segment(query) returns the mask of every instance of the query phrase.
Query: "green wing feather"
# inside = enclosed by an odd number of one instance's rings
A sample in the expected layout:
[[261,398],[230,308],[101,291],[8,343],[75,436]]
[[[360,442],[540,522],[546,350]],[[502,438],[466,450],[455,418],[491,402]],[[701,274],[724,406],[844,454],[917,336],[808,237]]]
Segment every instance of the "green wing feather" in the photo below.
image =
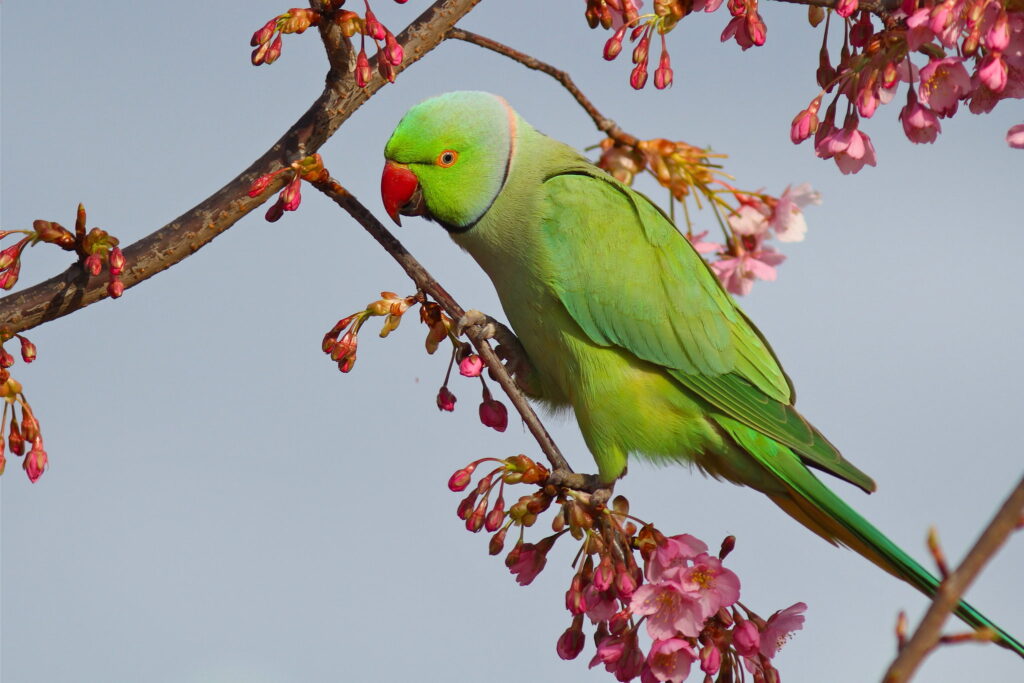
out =
[[[837,449],[793,408],[793,388],[770,347],[722,287],[708,266],[668,218],[646,198],[582,162],[579,167],[546,179],[544,186],[547,203],[542,236],[555,273],[551,284],[568,312],[595,344],[622,347],[643,360],[663,366],[676,380],[735,419],[793,449],[807,464],[826,471],[870,492],[876,488],[872,479],[841,457]],[[587,258],[581,258],[573,244],[588,246]]]

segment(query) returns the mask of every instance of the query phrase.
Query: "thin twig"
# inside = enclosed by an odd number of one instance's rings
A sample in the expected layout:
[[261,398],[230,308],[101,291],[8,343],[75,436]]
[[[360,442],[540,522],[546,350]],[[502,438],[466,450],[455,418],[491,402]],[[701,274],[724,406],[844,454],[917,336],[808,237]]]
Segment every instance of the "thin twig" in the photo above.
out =
[[903,683],[909,680],[923,659],[940,641],[942,628],[951,611],[955,609],[961,597],[982,569],[1015,529],[1024,511],[1024,478],[1022,478],[957,569],[941,583],[930,607],[915,632],[890,666],[883,679],[884,683]]
[[[353,195],[333,178],[311,183],[346,211],[369,232],[398,263],[418,287],[436,300],[451,318],[458,321],[466,312],[451,296],[405,248],[383,224]],[[473,345],[515,407],[555,470],[562,473],[557,477],[557,484],[588,491],[595,483],[591,477],[574,473],[534,411],[485,338],[474,328],[469,328],[466,333]]]
[[[356,87],[350,72],[339,72],[348,63],[343,54],[336,54],[322,94],[288,131],[260,157],[211,196],[170,223],[124,249],[127,265],[121,277],[125,287],[129,288],[176,264],[208,243],[258,206],[282,186],[288,174],[282,174],[260,198],[248,198],[247,193],[253,179],[277,170],[319,149],[350,116],[386,83],[376,72],[365,88]],[[60,274],[43,282],[0,299],[0,321],[13,332],[20,332],[73,312],[108,297],[106,275],[91,277],[76,263]],[[446,31],[477,4],[480,0],[438,0],[396,37],[404,47],[405,60],[394,70],[399,73],[441,43]]]
[[546,73],[560,82],[570,93],[593,120],[597,128],[621,144],[633,147],[639,142],[636,137],[625,132],[612,120],[604,117],[575,84],[567,73],[535,58],[489,38],[456,27],[448,30],[446,37],[465,41],[493,51],[520,63],[528,68]]

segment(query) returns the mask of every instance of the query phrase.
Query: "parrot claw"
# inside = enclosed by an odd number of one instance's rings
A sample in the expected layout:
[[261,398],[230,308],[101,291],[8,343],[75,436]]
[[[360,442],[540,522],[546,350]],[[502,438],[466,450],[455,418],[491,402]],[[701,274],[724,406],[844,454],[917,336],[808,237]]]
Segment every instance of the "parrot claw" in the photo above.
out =
[[468,328],[479,327],[480,331],[477,333],[484,339],[496,339],[498,332],[498,326],[502,327],[504,333],[511,334],[508,328],[489,316],[476,309],[471,309],[466,311],[462,317],[456,322],[455,331],[455,336],[462,336]]

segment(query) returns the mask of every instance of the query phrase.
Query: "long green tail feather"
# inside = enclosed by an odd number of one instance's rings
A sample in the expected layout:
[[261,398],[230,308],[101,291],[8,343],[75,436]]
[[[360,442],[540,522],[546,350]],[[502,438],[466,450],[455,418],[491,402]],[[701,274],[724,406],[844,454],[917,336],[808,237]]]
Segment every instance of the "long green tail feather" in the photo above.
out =
[[[716,415],[715,419],[736,441],[739,445],[786,484],[791,494],[766,493],[789,514],[828,540],[849,546],[882,568],[913,586],[930,598],[935,594],[940,581],[871,524],[815,477],[790,449],[730,418]],[[1005,631],[968,603],[961,600],[954,613],[974,629],[988,629],[997,634],[999,644],[1024,657],[1024,644]]]

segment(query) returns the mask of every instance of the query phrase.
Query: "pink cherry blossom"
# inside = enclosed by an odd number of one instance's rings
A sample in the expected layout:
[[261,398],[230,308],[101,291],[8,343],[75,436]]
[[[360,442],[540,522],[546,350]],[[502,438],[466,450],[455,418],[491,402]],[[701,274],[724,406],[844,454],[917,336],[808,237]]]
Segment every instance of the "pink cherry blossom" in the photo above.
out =
[[802,209],[810,204],[821,205],[821,195],[807,182],[794,187],[788,186],[779,198],[769,221],[769,227],[773,229],[778,240],[782,242],[799,242],[805,238],[807,226]]
[[[546,563],[546,555],[552,544],[544,541],[538,544],[526,543],[521,542],[510,554],[506,561],[507,566],[515,576],[518,584],[524,586],[530,584],[543,569]],[[512,562],[507,562],[511,558]]]
[[983,59],[978,68],[977,74],[981,82],[993,92],[998,93],[1002,92],[1006,87],[1008,78],[1008,71],[1007,64],[999,53],[990,53]]
[[1009,146],[1018,149],[1024,149],[1024,123],[1012,126],[1007,132],[1006,139]]
[[918,144],[925,143],[933,143],[941,131],[941,126],[937,116],[928,108],[919,103],[912,87],[908,92],[908,103],[901,111],[899,117],[901,121],[906,135],[910,141]]
[[619,605],[615,593],[609,590],[600,590],[590,583],[583,591],[584,612],[594,624],[606,621],[619,611]]
[[833,158],[843,174],[857,173],[866,165],[875,166],[876,160],[875,151],[869,137],[858,129],[858,121],[855,115],[851,115],[847,119],[843,127],[830,133],[817,143],[816,152],[820,158]]
[[557,642],[556,649],[558,656],[564,660],[571,660],[576,658],[582,650],[585,644],[585,637],[582,628],[582,618],[574,618],[573,624],[562,634]]
[[917,10],[907,18],[906,22],[908,30],[906,38],[909,50],[915,51],[922,45],[931,41],[936,36],[929,26],[930,8],[925,7]]
[[952,116],[956,112],[959,99],[971,90],[971,80],[963,64],[963,57],[948,57],[943,59],[932,59],[920,72],[921,84],[919,93],[921,101],[935,111],[938,116],[943,117]]
[[689,674],[692,663],[698,658],[692,647],[687,641],[677,638],[671,638],[666,640],[655,640],[647,657],[647,663],[655,679],[662,682],[679,683],[686,679]]
[[640,675],[645,661],[643,654],[639,647],[635,631],[629,631],[619,635],[612,635],[605,638],[598,644],[597,652],[589,664],[590,668],[602,663],[608,672],[613,673],[618,681],[628,681]]
[[712,253],[721,251],[724,247],[721,243],[707,242],[703,238],[707,236],[709,231],[704,231],[696,234],[687,235],[687,238],[698,253],[703,254]]
[[807,109],[801,110],[793,120],[791,126],[791,140],[794,144],[798,144],[806,139],[817,130],[819,123],[817,115],[821,102],[821,95],[812,101]]
[[767,218],[771,214],[767,207],[761,202],[757,200],[752,200],[743,203],[736,212],[728,216],[727,220],[733,232],[742,235],[760,235],[768,230]]
[[751,291],[755,279],[774,281],[777,276],[775,267],[785,261],[785,256],[762,244],[764,236],[746,236],[740,239],[741,246],[737,247],[738,254],[733,257],[719,260],[710,265],[727,291],[739,295],[746,295]]
[[770,659],[774,657],[794,631],[802,629],[805,620],[804,613],[807,609],[807,605],[801,602],[793,605],[772,615],[768,620],[760,635],[760,653]]
[[687,565],[689,561],[701,554],[707,552],[708,548],[704,542],[689,534],[682,534],[666,538],[664,544],[657,547],[647,567],[648,578],[653,581],[658,581],[668,578],[674,578],[678,576],[679,570]]
[[630,603],[630,609],[634,615],[648,616],[646,623],[648,634],[654,639],[665,639],[674,637],[678,632],[689,637],[696,637],[702,629],[704,618],[700,605],[695,599],[683,593],[674,581],[643,584],[634,594]]
[[740,583],[736,574],[722,566],[721,560],[705,553],[695,558],[692,566],[685,569],[679,574],[679,584],[684,591],[695,597],[702,610],[704,619],[714,614],[722,607],[729,607],[739,599],[740,591]]
[[838,5],[836,8],[836,13],[840,16],[844,18],[850,17],[859,7],[859,0],[840,0]]

